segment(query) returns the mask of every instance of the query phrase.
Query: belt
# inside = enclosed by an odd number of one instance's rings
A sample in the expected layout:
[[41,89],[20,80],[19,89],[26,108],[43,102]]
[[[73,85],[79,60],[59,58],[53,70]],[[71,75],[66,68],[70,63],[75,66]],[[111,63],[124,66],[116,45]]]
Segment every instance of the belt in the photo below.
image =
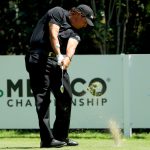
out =
[[48,57],[56,57],[56,54],[53,52],[49,52],[48,55]]

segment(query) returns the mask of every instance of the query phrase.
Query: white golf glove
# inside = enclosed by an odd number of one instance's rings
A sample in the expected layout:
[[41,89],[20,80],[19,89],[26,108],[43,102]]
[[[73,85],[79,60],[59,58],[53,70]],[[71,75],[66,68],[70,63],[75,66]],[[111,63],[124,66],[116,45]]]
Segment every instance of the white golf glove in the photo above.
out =
[[64,58],[65,57],[61,54],[59,54],[55,57],[57,57],[57,61],[59,66],[63,65],[61,63]]

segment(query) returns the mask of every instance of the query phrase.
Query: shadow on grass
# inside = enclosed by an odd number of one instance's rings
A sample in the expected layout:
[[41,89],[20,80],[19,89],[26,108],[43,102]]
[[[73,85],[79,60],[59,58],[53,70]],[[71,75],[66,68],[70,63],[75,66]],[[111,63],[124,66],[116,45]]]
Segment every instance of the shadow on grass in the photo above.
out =
[[[69,132],[69,136],[70,138],[74,138],[83,139],[81,138],[88,139],[96,138],[101,139],[111,139],[112,137],[108,129],[70,129]],[[3,138],[40,138],[39,131],[39,129],[19,129],[13,130],[9,129],[7,130],[0,130],[0,139]],[[132,139],[150,139],[150,130],[135,130],[134,128],[132,135]],[[122,137],[123,135],[123,129],[122,131]]]
[[17,150],[26,149],[33,149],[31,150],[35,149],[39,149],[39,147],[0,147],[0,149],[6,149],[4,150],[9,149],[19,149]]
[[111,136],[108,130],[95,130],[97,129],[94,130],[90,129],[92,130],[88,130],[84,129],[86,130],[70,130],[69,137],[72,138],[83,139],[81,138],[87,139],[91,139],[95,138],[102,139],[111,139]]
[[146,139],[148,138],[144,135],[134,135],[133,138],[136,139]]
[[11,129],[8,129],[4,130],[0,130],[0,138],[39,138],[39,132],[38,128],[37,130],[34,130],[30,129],[32,130],[20,129],[13,129],[15,130]]

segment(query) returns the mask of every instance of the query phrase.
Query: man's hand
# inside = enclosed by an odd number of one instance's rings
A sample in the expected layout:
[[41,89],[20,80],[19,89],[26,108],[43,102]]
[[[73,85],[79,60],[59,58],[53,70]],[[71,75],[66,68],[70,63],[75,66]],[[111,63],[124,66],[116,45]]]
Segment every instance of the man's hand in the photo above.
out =
[[67,57],[64,57],[63,61],[62,59],[62,65],[64,70],[66,70],[69,66],[71,62],[72,61],[68,58],[70,57],[65,56]]
[[62,64],[62,62],[64,58],[65,57],[61,54],[59,54],[55,57],[57,57],[57,61],[59,66],[63,65]]

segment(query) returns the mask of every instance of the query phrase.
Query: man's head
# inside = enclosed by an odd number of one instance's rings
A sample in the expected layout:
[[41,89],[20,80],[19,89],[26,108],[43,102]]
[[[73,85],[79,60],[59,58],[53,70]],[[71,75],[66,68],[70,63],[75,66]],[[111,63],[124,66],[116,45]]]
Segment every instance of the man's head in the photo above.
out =
[[93,11],[89,6],[82,4],[78,6],[71,9],[70,12],[70,19],[71,23],[74,27],[78,29],[86,27],[89,25],[90,26],[94,26],[93,22],[91,21],[94,19],[94,15]]

